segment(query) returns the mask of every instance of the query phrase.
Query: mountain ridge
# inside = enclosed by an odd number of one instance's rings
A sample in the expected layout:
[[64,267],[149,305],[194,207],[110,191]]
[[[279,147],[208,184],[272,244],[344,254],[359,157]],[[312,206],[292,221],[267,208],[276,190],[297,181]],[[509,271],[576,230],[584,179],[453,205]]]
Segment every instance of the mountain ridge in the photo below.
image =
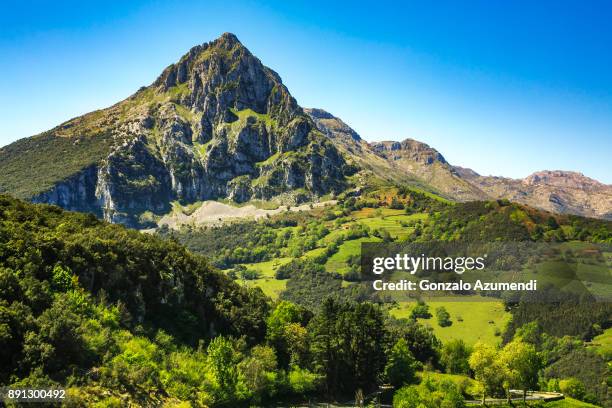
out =
[[[462,201],[489,199],[507,199],[556,213],[568,213],[597,218],[612,219],[612,187],[577,172],[558,170],[544,170],[535,172],[521,180],[498,176],[483,176],[471,169],[449,164],[439,151],[422,142],[408,138],[401,141],[382,141],[368,142],[363,139],[342,120],[321,109],[316,109],[319,116],[327,118],[325,122],[319,121],[319,127],[328,126],[324,133],[329,134],[335,133],[336,140],[347,134],[356,134],[363,149],[369,149],[377,155],[395,163],[384,171],[400,171],[405,177],[412,177],[432,186],[440,193],[451,199]],[[312,110],[306,110],[309,115]]]
[[[135,227],[152,227],[157,219],[170,211],[174,202],[186,204],[207,200],[227,199],[239,203],[254,200],[274,200],[290,205],[320,200],[324,196],[361,188],[375,182],[409,185],[458,201],[509,199],[548,210],[612,219],[612,199],[605,185],[574,178],[563,185],[564,176],[553,172],[536,175],[527,182],[481,176],[471,170],[451,165],[437,149],[413,139],[369,143],[341,119],[322,109],[301,108],[275,71],[267,67],[231,33],[225,33],[215,40],[193,47],[176,62],[168,66],[152,83],[112,106],[71,119],[50,130],[0,148],[0,190],[34,202],[55,204],[67,209],[94,213],[105,220]],[[553,180],[560,185],[548,186],[546,180]]]

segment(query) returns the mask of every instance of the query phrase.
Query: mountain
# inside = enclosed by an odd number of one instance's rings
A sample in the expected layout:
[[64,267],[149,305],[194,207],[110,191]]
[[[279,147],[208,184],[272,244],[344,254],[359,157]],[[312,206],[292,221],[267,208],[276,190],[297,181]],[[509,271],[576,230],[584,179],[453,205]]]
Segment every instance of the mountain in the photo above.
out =
[[454,200],[467,201],[487,199],[486,195],[476,187],[460,177],[453,168],[438,151],[424,143],[411,139],[406,139],[401,142],[389,141],[375,142],[370,145],[381,156],[394,163],[396,167],[405,174],[410,175],[433,187],[443,195]]
[[[237,202],[288,195],[291,200],[298,201],[343,190],[346,184],[344,172],[349,170],[342,156],[330,141],[318,131],[308,116],[303,112],[275,72],[265,66],[243,46],[233,34],[226,33],[216,40],[193,48],[176,63],[168,67],[153,83],[116,105],[75,118],[37,136],[20,140],[0,150],[0,190],[37,202],[52,203],[71,210],[92,211],[107,220],[134,226],[142,223],[143,216],[150,212],[160,214],[168,211],[172,201],[190,202],[209,199],[228,198]],[[36,172],[32,172],[32,164],[36,164]]]
[[407,139],[401,142],[390,141],[369,143],[362,139],[358,133],[340,119],[321,109],[305,109],[304,111],[313,119],[318,129],[330,138],[339,149],[354,161],[360,168],[368,171],[377,178],[403,184],[409,183],[431,191],[450,199],[464,201],[483,199],[487,196],[476,187],[462,179],[457,175],[454,169],[439,152],[425,144],[411,139]]
[[552,211],[607,218],[611,217],[612,205],[610,187],[575,173],[553,172],[537,173],[525,180],[481,176],[471,170],[451,165],[438,150],[413,139],[369,143],[342,120],[321,109],[302,109],[282,82],[278,74],[265,66],[232,34],[226,33],[214,41],[194,47],[177,62],[167,67],[153,83],[113,106],[72,119],[44,133],[17,141],[0,149],[0,191],[38,203],[52,203],[70,210],[91,212],[108,221],[136,227],[153,226],[178,203],[184,205],[209,200],[227,199],[239,203],[257,199],[289,204],[320,200],[324,196],[381,184],[410,185],[457,202],[505,198]]
[[319,130],[328,136],[339,148],[357,159],[361,167],[370,169],[379,177],[399,182],[410,180],[414,183],[420,183],[447,198],[459,201],[506,199],[557,213],[567,213],[597,218],[612,219],[612,186],[603,184],[580,173],[564,171],[545,171],[537,172],[521,180],[501,177],[482,176],[471,169],[450,165],[440,152],[426,144],[412,139],[401,141],[366,142],[352,129],[340,119],[321,109],[304,109],[315,122]]
[[468,169],[461,169],[459,172],[464,179],[468,180],[492,198],[503,198],[518,202],[557,213],[568,213],[612,220],[612,186],[604,184],[576,172],[558,170],[554,171],[542,171],[534,173],[523,179],[514,179],[501,177],[481,176]]

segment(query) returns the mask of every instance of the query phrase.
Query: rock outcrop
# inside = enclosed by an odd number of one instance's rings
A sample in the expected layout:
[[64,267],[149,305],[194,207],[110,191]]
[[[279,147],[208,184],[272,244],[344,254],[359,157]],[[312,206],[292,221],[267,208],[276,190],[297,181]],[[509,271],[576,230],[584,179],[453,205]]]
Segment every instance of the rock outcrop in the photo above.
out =
[[101,213],[98,198],[95,193],[98,178],[96,166],[90,166],[58,183],[50,189],[42,193],[32,197],[31,201],[35,203],[48,203],[57,205],[72,211],[93,212],[100,216]]

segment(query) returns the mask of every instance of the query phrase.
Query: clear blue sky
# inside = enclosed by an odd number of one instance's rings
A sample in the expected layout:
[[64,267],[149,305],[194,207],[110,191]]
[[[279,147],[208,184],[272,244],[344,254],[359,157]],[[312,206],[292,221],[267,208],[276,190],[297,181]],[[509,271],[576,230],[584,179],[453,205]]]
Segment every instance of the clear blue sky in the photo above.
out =
[[433,7],[421,2],[397,6],[399,2],[258,1],[123,1],[23,1],[4,2],[0,20],[0,146],[47,129],[72,117],[113,104],[153,81],[157,75],[194,45],[212,40],[225,31],[231,31],[267,65],[277,71],[302,107],[322,107],[345,120],[369,141],[414,138],[436,147],[453,164],[471,167],[480,173],[519,177],[544,169],[577,170],[609,184],[612,180],[612,3],[604,1],[506,2],[499,1],[439,2]]

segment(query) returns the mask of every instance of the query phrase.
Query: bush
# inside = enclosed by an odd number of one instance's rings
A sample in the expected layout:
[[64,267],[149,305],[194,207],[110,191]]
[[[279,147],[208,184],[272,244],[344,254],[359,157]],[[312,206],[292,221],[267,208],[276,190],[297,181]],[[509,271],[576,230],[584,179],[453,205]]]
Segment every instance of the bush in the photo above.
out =
[[463,397],[457,386],[452,381],[435,381],[432,379],[427,379],[417,386],[406,386],[400,389],[394,394],[393,401],[393,407],[398,408],[461,408],[465,406],[465,402]]
[[289,383],[289,387],[292,393],[303,396],[315,391],[322,377],[320,376],[300,367],[293,367],[289,373],[288,377]]
[[432,317],[431,313],[429,311],[429,307],[425,302],[419,301],[417,305],[413,308],[410,315],[412,319],[422,318],[424,319],[428,319]]
[[246,280],[255,280],[259,278],[260,277],[260,273],[258,271],[250,269],[246,269],[242,271],[241,272],[241,278],[245,279]]
[[447,327],[451,325],[452,325],[452,321],[450,319],[450,315],[447,310],[443,307],[438,307],[436,310],[436,314],[438,325],[441,327]]
[[292,265],[290,264],[286,264],[281,266],[276,270],[275,274],[275,278],[278,280],[282,280],[291,278],[292,270]]
[[560,392],[569,396],[576,399],[582,400],[586,394],[586,390],[584,384],[579,380],[575,378],[570,378],[566,379],[560,380],[558,384]]

